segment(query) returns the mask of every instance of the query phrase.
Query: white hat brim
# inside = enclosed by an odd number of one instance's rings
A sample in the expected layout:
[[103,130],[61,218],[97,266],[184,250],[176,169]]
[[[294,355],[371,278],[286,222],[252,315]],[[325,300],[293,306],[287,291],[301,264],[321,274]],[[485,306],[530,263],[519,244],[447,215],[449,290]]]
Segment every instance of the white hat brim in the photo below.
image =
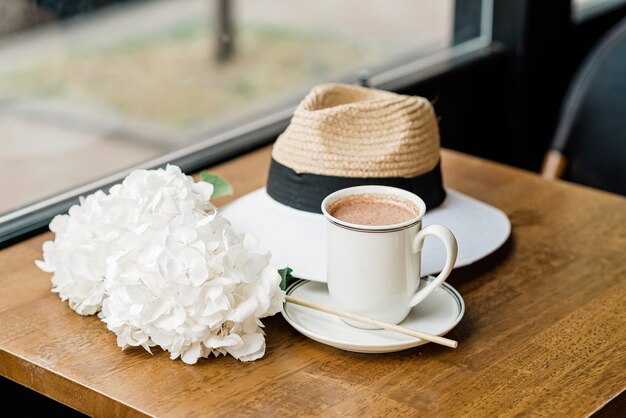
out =
[[[239,198],[221,209],[221,214],[230,221],[235,230],[241,233],[251,232],[258,238],[261,251],[271,251],[271,262],[278,269],[289,267],[293,269],[293,277],[326,283],[325,239],[326,228],[323,215],[294,209],[276,201],[267,194],[264,187]],[[439,207],[426,212],[422,225],[440,224],[449,228],[456,237],[458,245],[458,254],[455,268],[471,264],[494,252],[507,240],[511,231],[511,224],[505,213],[498,209],[452,189],[446,189],[447,197]],[[442,243],[435,239],[427,239],[422,252],[422,276],[434,274],[440,271],[445,262],[445,250]]]

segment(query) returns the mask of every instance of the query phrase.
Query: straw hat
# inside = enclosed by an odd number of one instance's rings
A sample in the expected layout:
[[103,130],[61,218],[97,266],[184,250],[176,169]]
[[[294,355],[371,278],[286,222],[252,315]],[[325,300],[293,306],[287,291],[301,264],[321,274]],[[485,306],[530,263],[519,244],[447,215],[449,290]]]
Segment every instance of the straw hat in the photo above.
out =
[[[437,118],[430,102],[423,97],[403,95],[376,89],[340,84],[323,84],[313,88],[294,111],[291,123],[274,143],[267,186],[238,199],[226,207],[221,213],[237,228],[254,233],[260,240],[261,245],[272,252],[272,263],[279,268],[290,266],[295,277],[326,282],[325,255],[325,231],[320,203],[328,194],[343,188],[368,184],[388,185],[411,191],[423,199],[428,207],[423,224],[440,223],[450,228],[457,238],[459,249],[456,267],[472,263],[497,249],[510,235],[510,222],[502,211],[453,190],[444,188],[440,165],[440,142]],[[443,266],[445,253],[427,244],[423,249],[422,274],[433,274]]]
[[272,153],[275,160],[299,173],[312,173],[335,176],[384,178],[389,177],[411,177],[433,169],[439,161],[439,137],[438,126],[432,106],[426,99],[416,96],[404,96],[389,92],[346,85],[320,85],[313,89],[295,111],[291,123],[277,141]]

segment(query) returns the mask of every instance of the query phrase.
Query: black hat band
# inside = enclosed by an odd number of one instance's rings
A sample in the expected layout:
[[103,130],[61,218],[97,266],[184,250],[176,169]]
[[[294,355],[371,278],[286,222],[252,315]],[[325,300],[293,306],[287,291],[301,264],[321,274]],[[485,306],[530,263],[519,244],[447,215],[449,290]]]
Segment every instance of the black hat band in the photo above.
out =
[[357,186],[370,185],[379,185],[395,187],[414,193],[424,201],[428,210],[440,205],[446,197],[446,193],[443,187],[440,162],[430,171],[411,178],[398,177],[392,178],[361,178],[320,175],[308,173],[298,173],[272,159],[266,191],[274,200],[296,209],[316,213],[321,213],[321,203],[326,196],[340,189]]

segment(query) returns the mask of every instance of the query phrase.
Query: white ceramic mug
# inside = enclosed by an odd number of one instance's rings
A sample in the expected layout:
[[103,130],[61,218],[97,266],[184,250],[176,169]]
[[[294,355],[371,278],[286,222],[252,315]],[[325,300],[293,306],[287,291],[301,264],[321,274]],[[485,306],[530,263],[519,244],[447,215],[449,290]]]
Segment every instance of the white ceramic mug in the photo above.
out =
[[[410,192],[389,186],[358,186],[340,190],[327,196],[322,203],[322,211],[327,221],[327,280],[330,297],[337,308],[371,318],[395,324],[402,322],[407,316],[412,308],[423,300],[448,277],[454,266],[457,255],[457,245],[455,237],[446,227],[439,225],[431,225],[422,229],[422,220],[426,210],[425,204],[421,198]],[[415,217],[400,224],[376,226],[354,224],[335,218],[326,210],[334,202],[345,197],[359,194],[389,194],[410,201],[420,210]],[[421,251],[426,237],[431,235],[439,238],[444,244],[447,254],[445,265],[438,276],[420,290]],[[370,325],[348,320],[343,320],[352,326],[372,329]]]

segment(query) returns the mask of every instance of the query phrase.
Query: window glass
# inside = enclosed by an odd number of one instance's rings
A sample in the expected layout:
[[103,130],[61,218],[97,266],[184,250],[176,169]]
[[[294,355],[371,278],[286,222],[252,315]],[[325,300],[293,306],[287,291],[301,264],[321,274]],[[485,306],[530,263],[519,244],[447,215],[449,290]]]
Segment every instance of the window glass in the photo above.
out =
[[162,156],[264,115],[293,105],[316,83],[331,81],[355,82],[364,74],[375,74],[401,64],[436,54],[477,38],[485,38],[486,1],[474,1],[463,21],[462,36],[455,36],[460,16],[453,0],[263,0],[139,0],[131,1],[81,0],[12,0],[0,2],[0,215]]

